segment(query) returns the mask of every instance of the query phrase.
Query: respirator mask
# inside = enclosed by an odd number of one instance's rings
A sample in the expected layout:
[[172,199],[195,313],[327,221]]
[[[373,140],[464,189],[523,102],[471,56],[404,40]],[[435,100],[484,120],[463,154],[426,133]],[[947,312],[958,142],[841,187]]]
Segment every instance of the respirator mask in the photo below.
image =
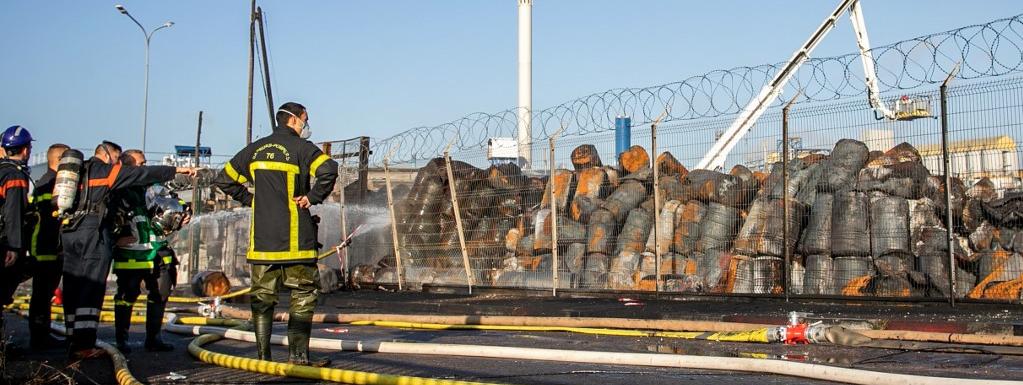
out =
[[[311,130],[307,120],[303,120],[303,126],[298,136],[303,139],[307,139],[311,137]],[[302,120],[299,116],[287,110],[283,109],[279,109],[278,112],[284,112],[296,118]]]

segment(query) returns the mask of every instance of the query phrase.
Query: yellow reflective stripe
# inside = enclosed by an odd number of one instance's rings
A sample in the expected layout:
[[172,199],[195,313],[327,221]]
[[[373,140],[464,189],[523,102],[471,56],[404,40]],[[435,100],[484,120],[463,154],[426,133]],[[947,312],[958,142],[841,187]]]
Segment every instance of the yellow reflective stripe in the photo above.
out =
[[292,164],[283,162],[271,161],[256,161],[250,163],[250,171],[259,170],[265,170],[282,171],[297,174],[299,173],[299,166]]
[[173,258],[170,256],[164,256],[162,260],[163,264],[168,265],[169,265],[173,262]]
[[52,193],[43,193],[45,194],[40,194],[38,197],[39,200],[52,200]]
[[229,161],[225,166],[224,170],[229,177],[239,183],[245,183],[248,181],[246,177],[238,173]]
[[130,302],[122,300],[114,300],[115,306],[133,306],[134,304],[134,302]]
[[35,255],[35,259],[42,262],[55,261],[58,259],[58,255]]
[[[291,220],[288,226],[288,251],[284,252],[259,252],[255,250],[254,234],[253,229],[255,226],[256,214],[252,215],[249,226],[249,252],[250,258],[257,259],[265,259],[252,256],[261,253],[284,253],[289,255],[295,253],[304,253],[307,251],[299,251],[299,206],[293,203],[287,204],[287,210]],[[250,175],[251,173],[255,179],[257,170],[281,171],[285,173],[284,178],[287,182],[287,200],[295,196],[295,176],[299,174],[299,167],[290,163],[267,161],[260,161],[249,164]],[[256,213],[256,200],[253,196],[253,213]],[[315,259],[316,251],[309,251]],[[305,257],[296,256],[291,259],[301,259]]]
[[113,267],[115,270],[136,269],[151,269],[155,266],[152,261],[132,261],[120,262],[116,261],[113,263]]
[[316,250],[304,250],[302,251],[280,251],[274,252],[252,251],[249,252],[248,258],[253,260],[282,261],[302,259],[311,259],[316,258]]
[[317,169],[325,162],[330,159],[327,155],[321,154],[312,162],[309,170],[311,178],[315,179],[315,174]]
[[[288,206],[290,215],[290,221],[289,225],[290,229],[290,238],[289,251],[296,252],[299,248],[299,234],[298,211],[298,207],[296,203],[292,202],[288,202]],[[289,198],[294,196],[295,188],[295,176],[289,173],[287,179],[287,194]]]
[[[37,220],[33,230],[33,233],[31,237],[30,252],[31,255],[37,255],[37,248],[38,238],[41,228],[41,215],[37,215]],[[44,260],[38,258],[41,256],[37,256],[37,260]]]

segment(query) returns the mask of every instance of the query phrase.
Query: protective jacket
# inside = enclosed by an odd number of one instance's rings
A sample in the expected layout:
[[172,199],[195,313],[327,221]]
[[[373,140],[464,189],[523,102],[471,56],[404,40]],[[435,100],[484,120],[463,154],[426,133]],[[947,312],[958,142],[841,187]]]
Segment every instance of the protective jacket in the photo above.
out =
[[116,196],[115,201],[118,225],[115,231],[114,237],[115,241],[122,237],[129,236],[135,240],[127,245],[118,244],[115,248],[113,255],[114,259],[113,270],[119,270],[152,269],[156,262],[167,264],[172,262],[170,254],[157,261],[157,252],[168,244],[163,229],[153,222],[146,206],[145,189],[140,186],[120,191]]
[[[316,228],[308,209],[299,208],[292,198],[305,195],[312,204],[318,204],[325,200],[332,191],[337,177],[337,164],[312,143],[301,138],[287,127],[276,127],[273,133],[245,147],[230,160],[216,178],[215,183],[221,190],[246,206],[252,206],[249,246],[247,257],[249,264],[286,264],[315,262],[317,249]],[[251,182],[254,188],[252,192],[244,185]]]
[[31,217],[28,198],[30,186],[29,178],[22,165],[15,161],[7,159],[0,159],[0,198],[2,206],[2,231],[0,231],[0,245],[3,249],[23,252],[30,244],[31,227],[35,225]]
[[52,193],[55,185],[56,173],[53,169],[49,169],[37,180],[30,200],[33,210],[38,219],[32,233],[31,254],[38,261],[57,261],[60,249],[59,220],[53,214],[55,209],[52,199]]

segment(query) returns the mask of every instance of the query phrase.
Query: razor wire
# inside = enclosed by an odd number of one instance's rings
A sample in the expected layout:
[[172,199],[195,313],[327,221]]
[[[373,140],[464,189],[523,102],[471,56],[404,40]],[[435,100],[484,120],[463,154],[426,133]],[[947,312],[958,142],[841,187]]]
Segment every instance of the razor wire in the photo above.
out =
[[[670,105],[670,111],[663,122],[712,118],[737,114],[785,64],[785,62],[712,71],[680,81],[643,88],[620,88],[592,94],[533,112],[531,121],[533,141],[543,140],[565,124],[567,131],[562,135],[573,136],[611,131],[616,116],[632,116],[633,126],[649,123]],[[876,68],[880,92],[910,91],[940,83],[958,62],[962,66],[957,78],[967,80],[1002,76],[1023,72],[1023,14],[910,39],[870,49]],[[374,141],[371,164],[380,164],[388,149],[399,148],[389,162],[393,164],[413,164],[436,157],[452,142],[455,151],[484,147],[491,137],[516,137],[519,108],[513,108],[494,113],[477,112],[441,125],[416,127],[392,136]],[[859,52],[845,55],[811,59],[802,65],[782,93],[790,95],[801,89],[800,102],[818,102],[845,99],[867,95]],[[780,107],[780,98],[771,107]]]

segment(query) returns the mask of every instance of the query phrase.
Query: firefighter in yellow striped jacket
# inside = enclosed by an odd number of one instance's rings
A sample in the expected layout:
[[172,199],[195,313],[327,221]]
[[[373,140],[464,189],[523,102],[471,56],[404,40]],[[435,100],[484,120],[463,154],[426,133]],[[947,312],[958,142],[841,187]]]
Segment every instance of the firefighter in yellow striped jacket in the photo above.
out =
[[[312,143],[307,140],[310,135],[307,110],[301,104],[288,102],[282,105],[275,115],[277,123],[272,134],[256,141],[243,149],[230,160],[214,182],[221,190],[246,206],[252,206],[247,260],[251,265],[251,293],[252,322],[255,330],[258,358],[262,360],[270,360],[270,339],[274,308],[277,302],[277,289],[280,284],[291,290],[288,329],[290,362],[310,365],[308,346],[313,313],[318,292],[317,251],[316,227],[309,210],[310,206],[323,202],[332,191],[337,177],[337,164]],[[246,188],[251,183],[252,191]],[[327,364],[321,361],[312,364]]]

